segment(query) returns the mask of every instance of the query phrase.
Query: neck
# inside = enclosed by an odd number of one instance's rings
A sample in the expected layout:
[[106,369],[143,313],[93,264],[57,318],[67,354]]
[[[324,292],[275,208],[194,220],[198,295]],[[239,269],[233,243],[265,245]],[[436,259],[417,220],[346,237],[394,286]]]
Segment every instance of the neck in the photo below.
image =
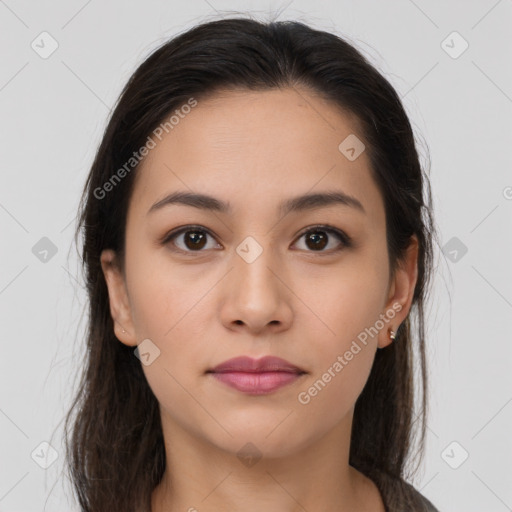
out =
[[220,510],[231,510],[283,512],[330,510],[340,512],[371,510],[377,512],[385,512],[379,491],[373,482],[349,465],[350,428],[352,418],[350,417],[316,441],[279,457],[271,457],[262,445],[261,450],[253,444],[241,443],[242,449],[235,451],[222,449],[193,434],[168,423],[165,429],[167,470],[152,496],[152,512],[212,512]]

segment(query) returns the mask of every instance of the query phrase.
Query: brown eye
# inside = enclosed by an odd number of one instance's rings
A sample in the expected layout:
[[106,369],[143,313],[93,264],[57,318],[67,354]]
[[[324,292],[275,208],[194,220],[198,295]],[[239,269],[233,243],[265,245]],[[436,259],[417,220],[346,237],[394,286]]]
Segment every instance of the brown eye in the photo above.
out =
[[[343,232],[335,228],[320,226],[316,226],[309,229],[302,234],[298,239],[304,239],[305,247],[299,248],[308,252],[329,253],[339,251],[345,248],[351,247],[351,239]],[[202,252],[207,249],[222,248],[218,243],[208,246],[208,237],[215,243],[215,238],[206,230],[200,227],[190,226],[170,233],[164,237],[161,244],[174,246],[172,250],[188,253],[197,252]]]
[[[300,239],[304,238],[305,249],[309,252],[333,252],[351,246],[350,239],[347,235],[336,229],[319,226],[310,229],[301,235]],[[326,250],[324,250],[330,243],[330,247]]]
[[214,238],[209,232],[203,229],[191,227],[189,227],[167,235],[163,241],[163,244],[167,244],[170,242],[180,250],[184,252],[201,252],[203,249],[214,248],[215,244],[211,247],[207,247],[208,243],[208,237]]
[[316,232],[311,232],[306,235],[306,243],[309,248],[316,250],[321,250],[327,245],[328,241],[328,237],[325,232],[315,231]]
[[184,234],[184,240],[186,247],[192,250],[202,249],[206,243],[206,235],[204,232],[194,231],[186,231]]

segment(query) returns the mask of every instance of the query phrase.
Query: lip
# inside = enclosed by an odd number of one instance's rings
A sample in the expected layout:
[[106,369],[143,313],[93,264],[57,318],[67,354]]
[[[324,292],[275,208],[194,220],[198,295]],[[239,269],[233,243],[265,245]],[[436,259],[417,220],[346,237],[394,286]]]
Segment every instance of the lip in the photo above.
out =
[[260,395],[270,393],[297,380],[303,375],[307,373],[302,369],[283,359],[272,356],[266,356],[259,359],[255,359],[245,356],[241,356],[226,361],[205,372],[211,375],[221,382],[244,393],[255,395]]

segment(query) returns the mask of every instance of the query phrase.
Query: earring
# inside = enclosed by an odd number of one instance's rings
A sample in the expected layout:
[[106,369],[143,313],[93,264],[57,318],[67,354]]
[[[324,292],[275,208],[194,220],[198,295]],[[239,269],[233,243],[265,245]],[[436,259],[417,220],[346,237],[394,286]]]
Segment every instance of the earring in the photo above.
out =
[[391,340],[395,340],[396,336],[396,332],[392,330],[388,331],[390,332],[390,336]]

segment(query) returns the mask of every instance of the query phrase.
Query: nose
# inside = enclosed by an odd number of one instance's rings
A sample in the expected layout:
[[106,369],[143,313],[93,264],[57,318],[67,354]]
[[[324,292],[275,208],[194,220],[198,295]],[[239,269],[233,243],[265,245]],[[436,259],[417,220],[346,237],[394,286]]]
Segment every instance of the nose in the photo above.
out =
[[289,329],[293,318],[292,303],[293,294],[285,271],[271,255],[271,249],[266,248],[255,259],[247,258],[243,251],[234,254],[233,261],[234,268],[227,274],[228,284],[225,288],[225,294],[221,311],[222,322],[228,330],[245,330],[253,334],[277,333]]

